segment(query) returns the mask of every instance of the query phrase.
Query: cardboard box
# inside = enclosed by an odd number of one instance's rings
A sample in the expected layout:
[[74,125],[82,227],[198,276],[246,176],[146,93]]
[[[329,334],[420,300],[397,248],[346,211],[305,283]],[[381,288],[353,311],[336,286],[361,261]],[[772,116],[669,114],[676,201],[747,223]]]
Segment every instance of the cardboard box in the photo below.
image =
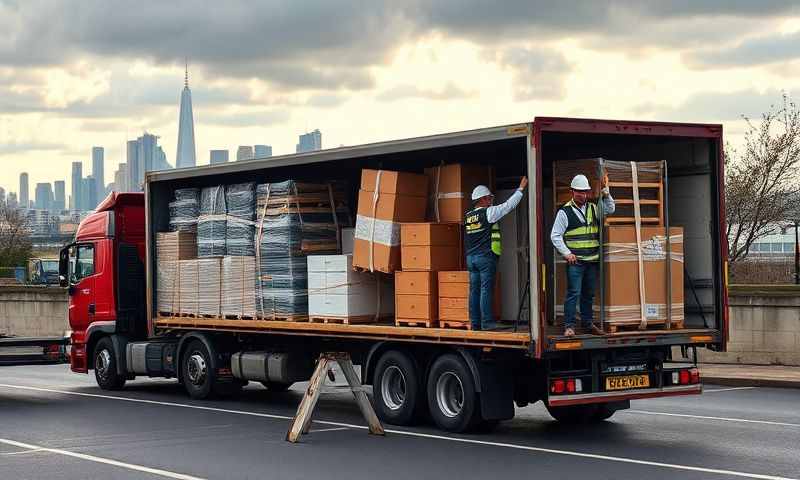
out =
[[425,173],[428,178],[430,197],[427,219],[436,222],[462,222],[464,213],[471,208],[471,193],[474,188],[481,184],[493,189],[494,172],[492,167],[483,165],[465,164],[450,164],[425,169]]
[[221,314],[226,316],[255,319],[256,315],[255,294],[256,275],[255,256],[225,256],[222,260],[221,309]]
[[[222,257],[205,257],[197,259],[199,280],[198,285],[199,292],[198,297],[198,314],[217,317],[222,315]],[[253,278],[255,283],[255,274]]]
[[424,271],[415,272],[401,271],[395,272],[395,292],[399,295],[404,295],[408,294],[412,295],[419,294],[432,295],[436,296],[438,291],[437,286],[437,277],[436,272]]
[[[469,271],[442,271],[438,273],[438,302],[439,320],[469,322]],[[499,320],[501,304],[501,289],[500,276],[498,273],[495,278],[493,309],[495,320]]]
[[175,232],[160,232],[156,233],[156,252],[157,258],[167,260],[186,260],[196,258],[197,252],[197,232],[177,231]]
[[391,273],[400,268],[400,222],[419,222],[424,220],[427,197],[427,179],[422,175],[382,170],[362,169],[361,189],[359,193],[355,233],[353,265],[371,271]]
[[464,262],[461,235],[461,225],[453,223],[403,223],[401,227],[401,262],[403,270],[412,271],[426,271],[455,270],[461,268]]
[[405,223],[401,225],[401,246],[458,246],[461,242],[461,223]]
[[352,271],[353,255],[317,255],[308,257],[308,290],[309,316],[326,317],[345,317],[349,318],[362,317],[364,321],[371,321],[378,317],[392,316],[394,309],[394,303],[392,283],[381,274]]
[[399,319],[409,319],[430,320],[432,321],[437,319],[437,304],[435,295],[396,295],[396,317]]
[[401,250],[401,262],[403,270],[410,271],[431,271],[450,270],[455,268],[459,268],[462,262],[461,257],[461,251],[455,246],[404,246]]

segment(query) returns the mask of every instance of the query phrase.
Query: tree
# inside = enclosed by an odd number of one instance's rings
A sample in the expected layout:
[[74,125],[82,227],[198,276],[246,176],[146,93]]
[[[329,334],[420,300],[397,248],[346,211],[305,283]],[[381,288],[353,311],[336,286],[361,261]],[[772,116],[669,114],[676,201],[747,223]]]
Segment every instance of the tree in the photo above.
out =
[[728,144],[725,149],[725,196],[728,246],[730,263],[746,258],[753,243],[757,240],[772,233],[776,223],[785,222],[794,208],[800,190],[797,171],[800,166],[800,109],[784,92],[780,106],[772,105],[766,113],[762,114],[760,123],[756,125],[748,117],[743,117],[748,124],[742,154]]
[[0,205],[0,267],[6,267],[25,266],[31,254],[32,248],[27,221],[24,210],[9,207],[6,205]]

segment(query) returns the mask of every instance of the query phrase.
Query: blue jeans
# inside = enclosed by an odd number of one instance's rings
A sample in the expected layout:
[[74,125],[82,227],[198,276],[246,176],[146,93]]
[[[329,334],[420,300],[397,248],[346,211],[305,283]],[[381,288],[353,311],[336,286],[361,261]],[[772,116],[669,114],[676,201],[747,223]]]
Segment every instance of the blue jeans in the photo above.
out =
[[574,265],[567,264],[566,268],[567,280],[567,291],[564,306],[564,322],[565,328],[575,328],[576,324],[576,308],[580,300],[580,306],[581,322],[584,327],[591,327],[593,318],[592,306],[595,290],[595,286],[598,273],[598,262],[584,262],[580,261]]
[[471,324],[473,330],[488,330],[496,327],[493,316],[493,293],[497,261],[497,256],[492,253],[467,256],[467,268],[469,272],[470,283],[469,298],[469,313]]

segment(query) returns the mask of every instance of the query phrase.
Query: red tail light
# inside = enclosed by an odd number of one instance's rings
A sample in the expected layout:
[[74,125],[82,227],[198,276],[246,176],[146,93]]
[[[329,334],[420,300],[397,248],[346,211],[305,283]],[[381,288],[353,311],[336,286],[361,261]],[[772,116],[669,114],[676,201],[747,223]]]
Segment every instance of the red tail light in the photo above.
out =
[[695,384],[700,383],[700,373],[698,369],[694,368],[689,370],[690,380],[690,384]]
[[681,370],[679,374],[679,380],[680,384],[685,385],[690,383],[690,375],[688,370]]
[[[565,384],[564,380],[560,379],[555,380],[551,381],[550,392],[552,393],[559,394],[564,393],[565,389]],[[573,389],[574,387],[574,382],[573,384]]]
[[569,393],[575,393],[576,389],[575,383],[575,379],[570,378],[566,380],[566,385],[565,383],[566,391]]

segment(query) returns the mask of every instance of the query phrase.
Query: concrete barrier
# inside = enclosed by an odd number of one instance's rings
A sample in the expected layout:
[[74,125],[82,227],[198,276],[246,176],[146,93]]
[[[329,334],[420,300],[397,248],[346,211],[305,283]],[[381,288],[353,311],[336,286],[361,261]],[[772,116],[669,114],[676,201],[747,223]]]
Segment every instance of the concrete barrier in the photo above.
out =
[[11,286],[2,286],[0,290],[0,335],[31,336],[61,336],[70,330],[68,320],[68,296],[65,289],[53,287]]
[[730,322],[730,339],[727,352],[721,353],[703,350],[698,352],[699,360],[703,362],[720,363],[735,363],[761,365],[783,365],[800,366],[800,286],[790,285],[766,285],[762,286],[736,285],[729,288]]

